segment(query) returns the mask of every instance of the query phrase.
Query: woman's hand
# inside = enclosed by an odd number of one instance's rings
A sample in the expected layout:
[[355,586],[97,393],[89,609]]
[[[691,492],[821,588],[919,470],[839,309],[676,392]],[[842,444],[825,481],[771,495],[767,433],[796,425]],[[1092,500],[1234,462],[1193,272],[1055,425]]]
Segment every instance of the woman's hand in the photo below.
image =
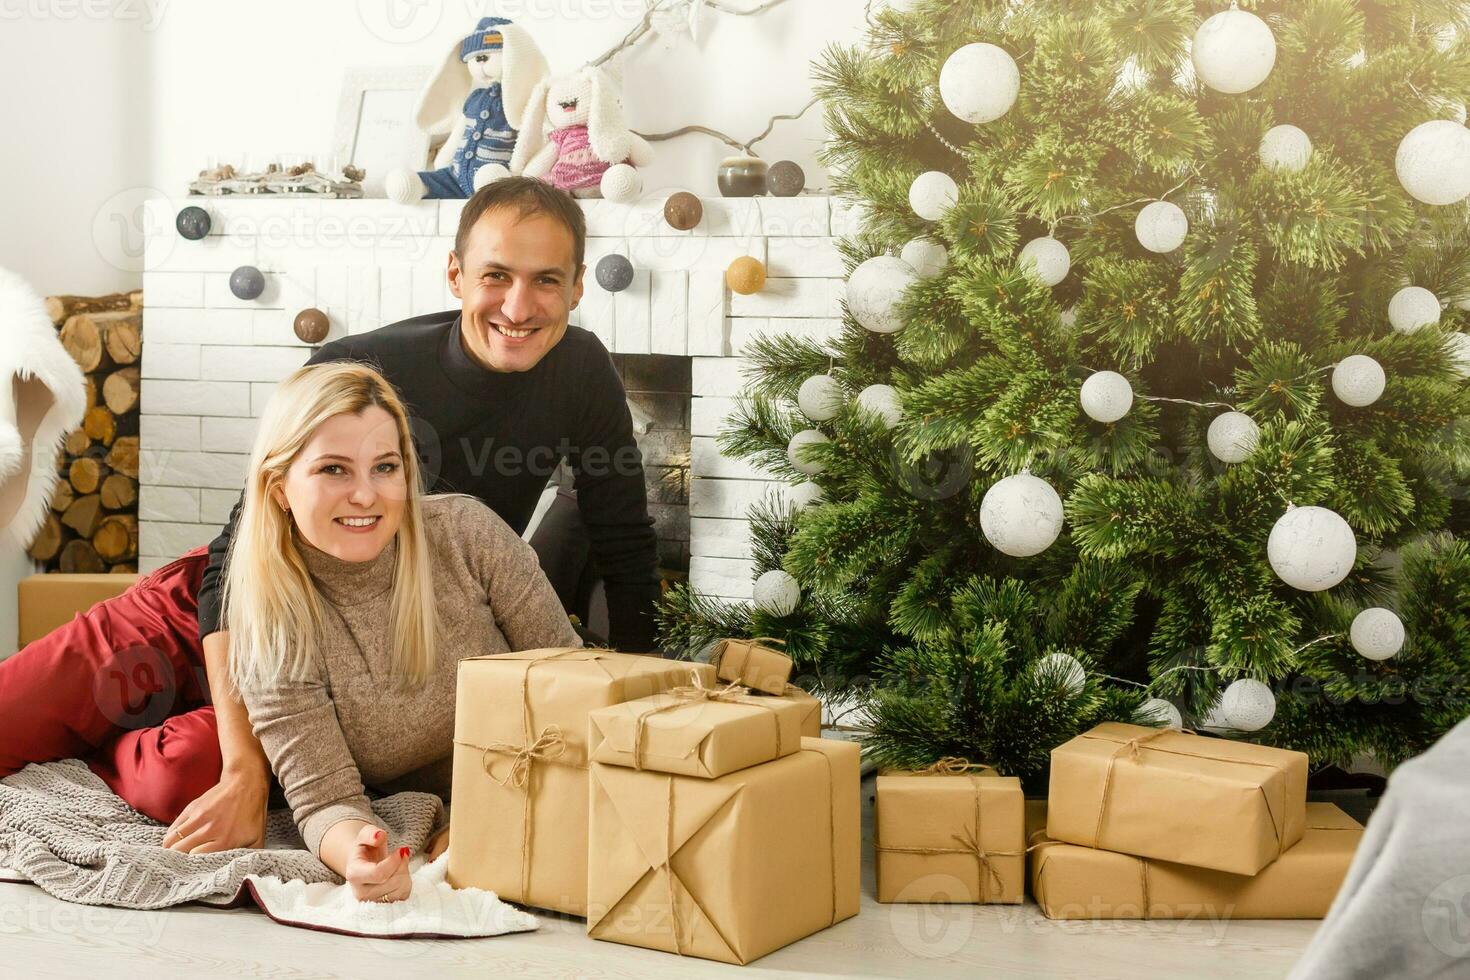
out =
[[162,842],[167,848],[186,853],[208,853],[237,848],[263,848],[269,789],[269,770],[253,771],[224,772],[218,783],[186,806],[166,832]]
[[387,833],[374,825],[364,825],[358,832],[352,851],[346,862],[344,876],[355,898],[361,901],[395,902],[407,899],[411,892],[411,880],[408,869],[411,848],[402,847],[392,854],[387,853]]
[[432,862],[448,848],[449,840],[449,827],[445,826],[432,837],[426,846],[425,853],[426,862]]

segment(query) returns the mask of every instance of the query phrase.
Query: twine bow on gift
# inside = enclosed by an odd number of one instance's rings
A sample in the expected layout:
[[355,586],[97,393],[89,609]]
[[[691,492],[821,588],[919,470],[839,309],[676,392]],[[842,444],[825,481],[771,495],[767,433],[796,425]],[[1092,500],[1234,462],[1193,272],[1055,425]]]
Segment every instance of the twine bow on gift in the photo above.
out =
[[[526,786],[533,761],[549,761],[558,757],[566,750],[566,744],[560,725],[547,725],[533,742],[524,746],[518,746],[511,743],[495,742],[488,745],[481,745],[455,739],[455,744],[481,749],[481,764],[485,772],[504,787],[521,789]],[[492,764],[488,757],[490,753],[512,755],[511,767],[504,777],[496,776],[492,770]]]
[[642,771],[644,758],[643,743],[648,719],[663,712],[701,701],[746,704],[759,707],[768,712],[773,721],[775,734],[775,757],[780,758],[783,754],[782,734],[779,713],[768,703],[768,699],[752,696],[750,690],[737,682],[731,682],[723,686],[708,687],[699,671],[691,671],[691,683],[670,689],[664,693],[675,700],[639,713],[635,718],[632,752],[634,770]]

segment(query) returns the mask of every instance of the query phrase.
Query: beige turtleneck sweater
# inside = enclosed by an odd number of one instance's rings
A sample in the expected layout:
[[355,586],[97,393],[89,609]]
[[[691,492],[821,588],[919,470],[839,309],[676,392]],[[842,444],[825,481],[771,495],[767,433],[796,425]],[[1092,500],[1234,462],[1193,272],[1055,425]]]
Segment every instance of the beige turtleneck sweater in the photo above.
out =
[[457,664],[461,658],[540,648],[582,645],[530,546],[478,498],[434,495],[422,504],[439,621],[437,668],[420,690],[400,691],[393,686],[389,618],[397,540],[372,561],[355,563],[340,561],[297,538],[298,546],[322,599],[325,632],[316,651],[315,676],[304,682],[283,682],[268,689],[241,691],[252,726],[280,783],[308,849],[319,857],[322,837],[333,824],[349,818],[376,824],[363,784],[385,791],[418,789],[449,798]]

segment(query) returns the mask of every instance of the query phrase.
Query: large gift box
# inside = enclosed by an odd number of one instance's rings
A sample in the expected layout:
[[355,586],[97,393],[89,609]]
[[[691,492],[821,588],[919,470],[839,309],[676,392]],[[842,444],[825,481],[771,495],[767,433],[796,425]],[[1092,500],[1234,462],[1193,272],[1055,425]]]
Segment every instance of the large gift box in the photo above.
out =
[[592,763],[591,795],[588,933],[594,938],[742,965],[859,912],[860,845],[859,747],[852,742],[806,738],[796,753],[711,780]]
[[1133,919],[1324,918],[1348,870],[1364,828],[1337,807],[1326,803],[1306,803],[1306,829],[1300,841],[1256,875],[1240,875],[1052,841],[1046,834],[1046,802],[1036,800],[1027,804],[1032,894],[1049,919]]
[[786,690],[794,664],[786,654],[762,645],[757,640],[725,639],[716,648],[711,658],[720,680],[736,683],[768,694],[779,695]]
[[1023,901],[1025,876],[1025,800],[1019,778],[1001,776],[986,767],[984,771],[886,772],[876,777],[875,824],[875,867],[878,902],[1016,903]]
[[1305,825],[1305,798],[1308,757],[1303,753],[1178,731],[1106,722],[1052,750],[1047,835],[1054,840],[1239,874],[1255,874],[1301,839]]
[[461,659],[458,666],[450,841],[446,880],[454,887],[476,887],[496,892],[502,899],[578,915],[587,914],[588,714],[594,709],[655,694],[689,681],[692,670],[706,684],[714,679],[711,666],[581,647],[525,651]]

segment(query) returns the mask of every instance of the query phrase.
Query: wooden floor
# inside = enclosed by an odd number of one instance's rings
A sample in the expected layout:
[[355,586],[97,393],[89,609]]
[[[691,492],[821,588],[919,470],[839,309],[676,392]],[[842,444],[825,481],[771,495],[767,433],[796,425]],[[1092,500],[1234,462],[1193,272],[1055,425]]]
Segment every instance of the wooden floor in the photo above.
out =
[[[653,978],[799,976],[941,978],[1169,978],[1208,976],[1213,980],[1284,976],[1317,927],[1314,921],[1052,922],[1034,906],[946,906],[880,905],[873,901],[871,846],[864,847],[864,896],[860,915],[741,968],[589,940],[580,920],[542,915],[540,932],[463,941],[398,941],[351,938],[279,926],[257,911],[223,911],[194,906],[147,912],[74,905],[52,899],[35,886],[0,883],[0,975],[33,978],[209,978],[296,980],[318,977],[473,978],[542,977]],[[871,778],[864,783],[864,835],[870,841]]]

